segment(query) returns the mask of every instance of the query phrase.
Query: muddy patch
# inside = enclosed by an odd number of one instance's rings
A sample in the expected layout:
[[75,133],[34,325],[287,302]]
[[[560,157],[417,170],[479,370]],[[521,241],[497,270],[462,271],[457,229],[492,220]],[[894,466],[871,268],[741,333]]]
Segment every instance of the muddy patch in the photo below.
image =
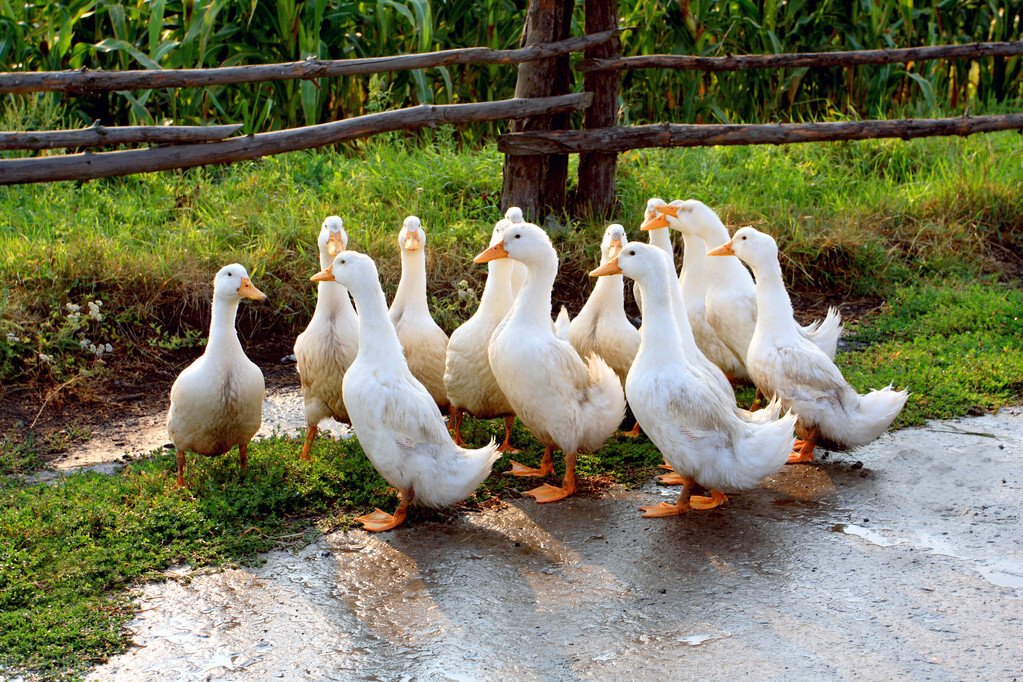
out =
[[1023,587],[1023,494],[1023,418],[1016,409],[995,415],[933,424],[887,436],[857,453],[833,456],[820,466],[791,465],[753,491],[734,494],[723,508],[666,519],[642,519],[636,507],[675,496],[674,490],[656,486],[545,505],[515,499],[502,510],[462,514],[450,522],[423,522],[374,536],[357,530],[330,534],[299,551],[270,553],[263,567],[187,575],[185,569],[136,593],[140,611],[130,627],[136,647],[93,672],[92,679],[132,680],[197,679],[603,679],[728,677],[797,679],[842,677],[938,679],[1009,678],[1018,675]]

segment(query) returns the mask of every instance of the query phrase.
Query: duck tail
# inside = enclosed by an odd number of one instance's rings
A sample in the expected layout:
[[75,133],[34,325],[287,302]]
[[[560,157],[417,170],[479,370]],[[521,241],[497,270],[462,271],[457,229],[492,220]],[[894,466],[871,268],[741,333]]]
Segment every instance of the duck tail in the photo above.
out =
[[823,321],[817,320],[802,328],[808,339],[820,348],[829,358],[834,359],[837,349],[837,343],[843,327],[840,313],[837,308],[832,306]]
[[737,444],[735,465],[731,477],[731,484],[734,489],[743,489],[755,486],[760,479],[779,470],[787,461],[795,443],[794,430],[797,416],[790,411],[784,415],[772,421],[748,426],[747,436]]
[[858,402],[855,410],[851,412],[846,423],[844,438],[839,439],[839,443],[848,447],[855,447],[869,443],[879,437],[890,425],[902,410],[909,396],[908,390],[895,391],[890,383],[887,387],[879,390],[875,389],[864,395],[857,396]]
[[571,321],[569,313],[566,307],[563,305],[554,323],[554,329],[556,337],[567,342],[569,339],[569,330]]
[[621,381],[607,363],[597,353],[591,353],[587,361],[589,378],[590,382],[586,392],[585,400],[581,406],[586,434],[580,449],[589,452],[599,449],[603,444],[617,429],[624,418],[626,401]]

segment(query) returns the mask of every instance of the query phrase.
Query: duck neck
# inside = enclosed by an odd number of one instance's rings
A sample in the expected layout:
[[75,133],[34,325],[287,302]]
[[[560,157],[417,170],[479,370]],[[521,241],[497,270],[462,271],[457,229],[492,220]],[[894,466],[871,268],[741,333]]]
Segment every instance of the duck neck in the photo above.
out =
[[361,283],[357,289],[351,290],[359,318],[359,355],[365,349],[375,357],[386,357],[403,356],[403,352],[394,327],[390,320],[384,294],[378,280]]
[[210,333],[206,349],[206,353],[211,353],[221,356],[227,353],[242,352],[241,344],[238,338],[235,324],[237,310],[241,299],[235,298],[227,299],[214,295],[212,309]]
[[398,287],[391,308],[429,315],[426,289],[426,261],[424,248],[420,248],[413,251],[408,251],[403,248],[401,252],[402,271]]
[[674,255],[673,250],[670,233],[670,228],[666,227],[662,227],[649,230],[649,244],[660,248],[670,254]]
[[[748,272],[739,259],[734,256],[718,256],[715,261],[713,267],[707,268],[706,275],[711,288],[717,288],[726,283],[740,281],[745,277],[748,281],[749,276]],[[696,236],[702,239],[707,249],[715,248],[728,242],[730,237],[727,229],[715,213],[708,208],[703,210],[703,214],[697,222]]]
[[[643,323],[640,328],[641,338],[640,354],[645,350],[661,355],[665,353],[675,353],[682,345],[682,336],[679,326],[676,322],[671,288],[663,283],[654,283],[651,277],[639,282],[643,304]],[[673,284],[668,280],[667,285]]]
[[757,311],[757,319],[758,327],[781,329],[794,324],[793,310],[790,299],[785,287],[779,262],[775,260],[768,263],[763,263],[752,266],[756,283]]
[[338,317],[354,317],[355,313],[347,290],[339,283],[335,281],[320,281],[317,288],[317,301],[313,316],[314,318],[326,315],[332,315]]
[[488,263],[488,273],[484,289],[480,299],[479,311],[493,312],[498,315],[503,316],[511,307],[513,299],[511,279],[514,262],[507,258],[492,261]]
[[684,249],[681,283],[687,306],[705,300],[707,287],[706,243],[698,236],[683,233]]
[[558,263],[557,254],[552,250],[543,258],[530,263],[526,263],[527,269],[526,279],[510,313],[511,321],[525,324],[538,329],[547,329],[553,333],[551,325],[551,311],[552,289],[557,273]]

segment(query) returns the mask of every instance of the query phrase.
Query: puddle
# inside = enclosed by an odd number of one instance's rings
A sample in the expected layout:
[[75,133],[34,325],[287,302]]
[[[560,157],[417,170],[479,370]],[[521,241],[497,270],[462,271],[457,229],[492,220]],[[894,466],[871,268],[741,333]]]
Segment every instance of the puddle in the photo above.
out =
[[829,529],[833,532],[841,533],[858,537],[871,544],[882,547],[888,547],[906,543],[905,539],[895,539],[887,537],[875,531],[859,526],[852,524],[836,524]]
[[[834,532],[855,536],[870,544],[882,547],[890,547],[900,545],[907,545],[924,550],[931,554],[944,556],[956,559],[965,563],[983,579],[993,585],[1023,591],[1023,564],[1009,559],[999,559],[988,561],[968,556],[955,548],[951,542],[939,537],[921,534],[910,538],[891,537],[876,531],[852,524],[836,524],[829,529]],[[1017,591],[1016,598],[1020,596]]]

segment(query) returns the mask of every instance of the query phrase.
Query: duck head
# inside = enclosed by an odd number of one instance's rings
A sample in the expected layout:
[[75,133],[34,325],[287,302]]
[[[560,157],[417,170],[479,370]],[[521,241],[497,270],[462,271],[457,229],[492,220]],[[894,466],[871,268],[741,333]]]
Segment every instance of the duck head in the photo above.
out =
[[778,258],[778,248],[774,238],[750,226],[738,229],[730,241],[708,251],[707,256],[721,256],[734,255],[744,262],[753,267]]
[[399,234],[398,241],[400,248],[404,251],[416,251],[424,247],[426,242],[425,233],[422,228],[420,219],[415,216],[409,216],[404,219],[403,227]]
[[623,274],[630,278],[641,282],[648,281],[654,277],[665,276],[665,268],[667,260],[663,251],[659,248],[646,244],[634,242],[629,242],[616,257],[590,272],[590,276],[596,277]]
[[227,300],[239,300],[244,297],[259,301],[263,301],[267,298],[265,294],[259,290],[253,285],[245,268],[237,263],[223,267],[214,278],[214,299],[221,298]]
[[355,251],[347,250],[336,256],[330,266],[312,276],[310,280],[315,282],[326,281],[335,281],[351,291],[359,288],[363,283],[379,281],[376,267],[374,261],[367,255]]
[[659,211],[659,208],[667,205],[663,199],[657,198],[649,198],[644,213],[644,220],[640,228],[643,231],[648,231],[669,226],[662,212]]
[[332,258],[347,248],[348,237],[343,227],[343,221],[339,216],[334,215],[326,217],[322,223],[318,240],[318,244],[321,255],[326,254]]
[[608,261],[616,257],[629,242],[626,236],[625,228],[620,224],[614,223],[609,225],[605,231],[601,246],[602,254],[602,262]]
[[513,207],[509,207],[505,213],[505,219],[510,223],[520,223],[524,222],[524,216],[520,207],[514,206]]
[[473,260],[477,263],[482,263],[501,258],[510,258],[527,264],[549,258],[550,254],[555,254],[553,247],[547,234],[543,229],[534,224],[525,222],[511,224],[505,227],[500,241],[476,256]]

